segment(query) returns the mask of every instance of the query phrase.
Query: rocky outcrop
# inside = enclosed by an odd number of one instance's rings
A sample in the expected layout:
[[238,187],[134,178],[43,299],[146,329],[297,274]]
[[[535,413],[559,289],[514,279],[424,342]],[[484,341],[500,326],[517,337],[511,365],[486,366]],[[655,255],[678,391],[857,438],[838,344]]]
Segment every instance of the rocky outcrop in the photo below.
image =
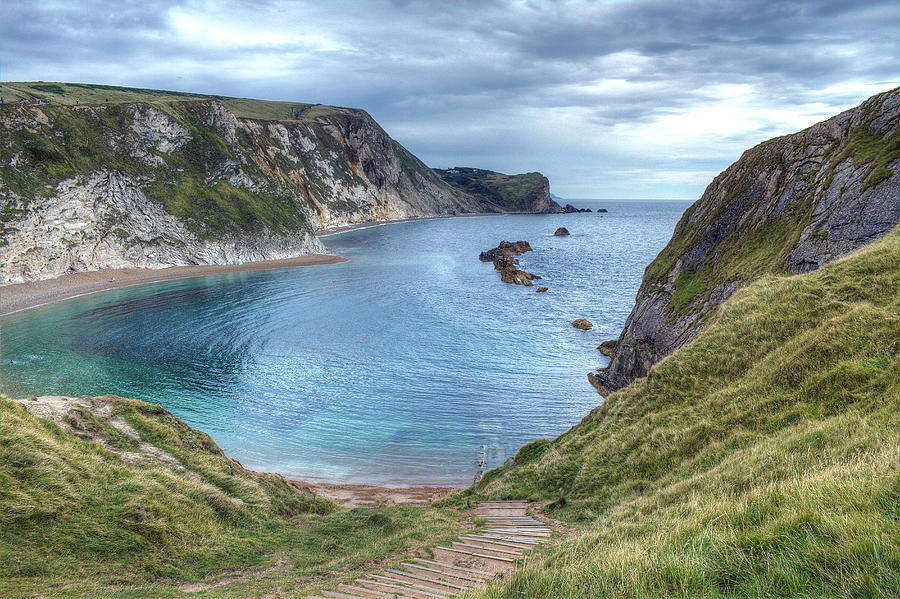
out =
[[648,373],[653,364],[694,338],[718,305],[732,295],[739,286],[766,274],[806,273],[887,234],[900,220],[900,88],[872,97],[863,104],[798,133],[769,140],[745,152],[740,159],[714,179],[697,202],[687,210],[676,227],[671,241],[647,268],[633,308],[618,339],[608,367],[588,377],[603,396]]
[[548,291],[548,288],[546,287],[538,287],[536,290],[537,293],[544,293]]
[[480,253],[479,259],[484,262],[493,262],[494,268],[501,272],[501,281],[511,284],[533,286],[532,280],[541,280],[540,276],[517,269],[518,261],[513,257],[533,249],[527,241],[518,241],[514,242],[502,241],[497,247]]
[[457,167],[450,169],[434,169],[444,181],[460,191],[476,199],[483,212],[508,212],[557,213],[562,211],[558,204],[550,197],[548,178],[537,172],[512,175],[481,169],[465,167]]
[[495,248],[480,253],[479,260],[483,262],[491,262],[502,256],[517,256],[532,250],[530,244],[526,241],[509,242],[504,240]]
[[556,236],[566,236],[570,235],[569,230],[564,227],[560,227],[555,231],[553,235]]
[[571,322],[571,326],[578,329],[583,330],[590,330],[593,326],[591,322],[583,318],[579,318]]
[[597,349],[600,353],[609,357],[612,357],[614,353],[617,344],[616,340],[607,340],[598,345]]
[[[196,96],[146,90],[125,90],[135,101],[94,105],[68,104],[57,96],[52,104],[38,103],[40,90],[33,90],[35,101],[0,105],[0,238],[3,284],[51,278],[68,271],[128,267],[157,268],[176,265],[223,264],[292,257],[325,250],[314,234],[317,230],[356,223],[427,216],[484,212],[481,201],[450,185],[389,136],[365,111],[355,109]],[[548,208],[536,201],[537,212]]]
[[[571,204],[566,204],[561,210],[562,213],[588,213],[592,212],[591,209],[585,208],[577,208]],[[606,212],[605,208],[600,210],[601,211]]]

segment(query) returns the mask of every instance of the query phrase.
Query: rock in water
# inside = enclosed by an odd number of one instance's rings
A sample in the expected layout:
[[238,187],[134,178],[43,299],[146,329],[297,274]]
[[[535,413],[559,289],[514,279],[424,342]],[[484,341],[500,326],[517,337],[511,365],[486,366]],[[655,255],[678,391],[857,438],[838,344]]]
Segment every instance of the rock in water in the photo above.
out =
[[578,329],[583,330],[590,330],[593,325],[588,320],[583,318],[580,318],[572,321],[571,326]]
[[479,258],[483,262],[492,261],[496,270],[500,271],[502,281],[511,284],[527,286],[533,286],[532,280],[542,278],[536,275],[517,269],[518,260],[512,257],[533,250],[528,242],[522,240],[515,242],[502,241],[497,247],[480,253]]
[[548,291],[548,288],[546,287],[538,287],[536,290],[537,293],[543,293]]
[[510,242],[504,240],[495,248],[483,252],[479,255],[479,259],[484,262],[490,262],[495,260],[498,256],[505,255],[511,256],[520,255],[528,251],[532,251],[530,244],[526,241],[521,240],[514,242]]
[[587,213],[591,212],[591,209],[585,208],[580,208],[582,209],[577,208],[570,204],[566,204],[566,205],[562,210],[563,213]]
[[569,231],[564,227],[560,227],[554,232],[554,236],[566,236],[570,235]]

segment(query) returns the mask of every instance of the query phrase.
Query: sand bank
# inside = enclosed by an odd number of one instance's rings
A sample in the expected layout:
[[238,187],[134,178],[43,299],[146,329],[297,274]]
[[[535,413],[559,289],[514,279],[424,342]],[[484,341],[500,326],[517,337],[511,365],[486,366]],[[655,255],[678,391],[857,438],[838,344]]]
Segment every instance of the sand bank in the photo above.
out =
[[312,254],[289,259],[262,261],[231,265],[213,265],[179,266],[160,269],[147,269],[133,268],[78,272],[46,280],[0,286],[0,316],[28,308],[78,296],[106,290],[169,280],[236,272],[263,270],[337,263],[347,260],[339,256],[319,254]]

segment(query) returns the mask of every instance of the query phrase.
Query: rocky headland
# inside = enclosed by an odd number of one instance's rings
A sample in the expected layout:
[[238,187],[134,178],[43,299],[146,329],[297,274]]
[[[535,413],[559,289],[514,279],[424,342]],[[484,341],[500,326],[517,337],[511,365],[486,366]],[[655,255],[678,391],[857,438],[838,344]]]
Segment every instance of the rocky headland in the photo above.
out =
[[560,213],[564,211],[550,196],[548,179],[539,172],[510,175],[487,170],[467,167],[455,167],[450,169],[433,169],[436,174],[445,182],[454,188],[476,199],[486,212]]
[[653,365],[697,336],[717,307],[740,287],[766,274],[808,273],[885,235],[900,222],[900,88],[874,96],[859,106],[797,133],[772,139],[744,152],[740,159],[715,178],[698,201],[685,212],[667,246],[647,268],[633,308],[616,343],[609,365],[588,377],[601,394],[606,395],[647,374]]
[[550,212],[559,208],[549,197],[547,180],[537,173],[509,178],[498,197],[479,197],[448,183],[394,140],[363,110],[310,104],[265,101],[93,85],[4,82],[0,121],[0,240],[3,250],[2,283],[18,283],[55,278],[65,273],[96,270],[242,263],[292,258],[325,251],[315,232],[364,222],[503,211]]

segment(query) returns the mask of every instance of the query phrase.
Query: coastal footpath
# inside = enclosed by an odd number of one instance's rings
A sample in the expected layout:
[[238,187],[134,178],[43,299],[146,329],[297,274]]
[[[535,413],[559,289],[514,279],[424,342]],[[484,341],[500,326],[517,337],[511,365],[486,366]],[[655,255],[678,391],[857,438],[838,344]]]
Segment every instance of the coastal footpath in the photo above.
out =
[[810,272],[885,235],[900,222],[900,88],[874,96],[859,106],[797,133],[772,139],[744,152],[740,159],[715,178],[698,201],[687,210],[676,227],[670,242],[646,269],[633,309],[616,343],[608,367],[587,376],[604,397],[649,373],[652,366],[697,336],[720,305],[740,287],[767,274],[793,274]]
[[510,177],[499,173],[501,197],[477,197],[447,182],[394,140],[364,110],[309,104],[265,101],[84,84],[3,82],[0,121],[0,240],[3,255],[2,283],[18,283],[53,278],[71,271],[242,263],[293,258],[326,251],[315,232],[365,222],[448,215],[512,211],[555,212],[560,207],[549,198],[549,185],[539,173]]

